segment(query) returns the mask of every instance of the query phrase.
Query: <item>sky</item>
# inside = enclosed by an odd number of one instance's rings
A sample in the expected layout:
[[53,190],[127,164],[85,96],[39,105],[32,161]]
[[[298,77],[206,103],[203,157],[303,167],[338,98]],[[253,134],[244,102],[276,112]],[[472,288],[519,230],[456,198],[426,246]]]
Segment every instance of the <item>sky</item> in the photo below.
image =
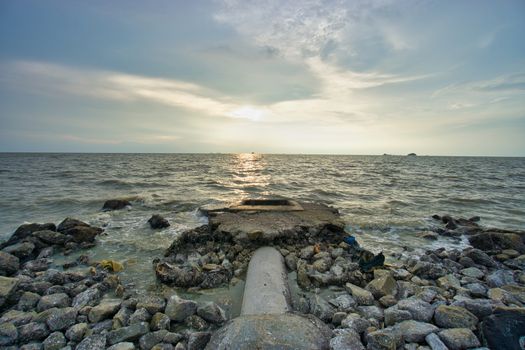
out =
[[403,154],[525,156],[525,0],[482,1],[406,0],[328,1],[229,0],[197,1],[1,0],[0,5],[0,152],[233,152],[343,154]]

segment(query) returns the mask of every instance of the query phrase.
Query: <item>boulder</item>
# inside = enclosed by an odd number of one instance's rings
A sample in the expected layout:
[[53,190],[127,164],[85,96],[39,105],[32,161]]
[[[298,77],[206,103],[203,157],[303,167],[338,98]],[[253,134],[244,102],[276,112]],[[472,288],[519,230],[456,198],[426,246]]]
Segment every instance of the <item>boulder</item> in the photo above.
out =
[[367,349],[375,350],[390,349],[396,349],[403,344],[403,335],[398,332],[392,327],[389,327],[369,333],[366,338],[367,340]]
[[494,288],[502,287],[502,286],[510,284],[515,284],[514,275],[513,277],[513,272],[509,270],[496,270],[490,274],[486,277],[486,281],[489,287]]
[[66,346],[66,340],[62,332],[52,332],[43,342],[43,346],[44,350],[57,350],[61,349]]
[[167,305],[166,303],[165,313],[170,319],[174,321],[181,322],[187,317],[193,315],[197,310],[197,305],[195,301],[183,299],[176,295],[172,295],[168,300]]
[[407,320],[401,322],[397,324],[394,328],[403,335],[403,337],[406,342],[410,342],[421,343],[425,338],[428,334],[438,332],[439,328],[432,324],[428,323],[411,320]]
[[354,331],[349,329],[342,334],[334,337],[330,340],[330,350],[366,350],[362,343],[359,334]]
[[5,247],[2,251],[3,251],[10,254],[15,256],[20,259],[25,259],[31,256],[35,248],[34,244],[30,242],[22,242],[20,243],[16,243],[16,244]]
[[522,348],[520,340],[525,333],[525,309],[521,308],[501,308],[495,310],[494,314],[485,318],[482,325],[481,330],[482,335],[490,349],[497,350],[521,350]]
[[166,314],[158,312],[158,313],[154,314],[151,320],[150,324],[150,328],[153,332],[154,331],[165,329],[169,330],[170,326],[170,319]]
[[434,315],[435,322],[439,327],[446,328],[468,328],[474,330],[479,322],[478,318],[473,314],[463,307],[455,306],[440,305],[436,309]]
[[149,224],[152,229],[160,229],[165,228],[170,226],[170,224],[167,219],[166,219],[160,215],[156,214],[154,214],[148,221]]
[[135,324],[143,322],[149,322],[151,318],[151,314],[144,308],[142,308],[135,310],[135,311],[129,318],[129,325]]
[[372,293],[372,294],[377,300],[384,296],[389,295],[396,295],[397,291],[397,287],[396,280],[389,274],[385,274],[373,280],[366,286],[366,290]]
[[448,349],[444,343],[443,343],[439,337],[439,336],[434,333],[429,333],[425,338],[426,343],[429,345],[432,350],[448,350]]
[[10,238],[4,243],[0,244],[1,248],[17,243],[26,238],[30,236],[34,232],[43,230],[47,230],[56,231],[56,226],[52,223],[41,224],[35,223],[30,224],[26,224],[19,226]]
[[407,299],[403,299],[398,302],[397,307],[401,310],[405,310],[409,312],[414,320],[425,322],[429,322],[431,320],[434,313],[434,308],[429,303],[419,299],[415,298],[411,298]]
[[30,323],[23,325],[18,328],[19,337],[18,338],[21,343],[26,343],[37,340],[42,340],[46,338],[49,334],[49,330],[46,325],[47,324],[36,322],[30,322]]
[[71,326],[75,324],[78,311],[74,308],[70,307],[58,309],[49,309],[52,310],[50,314],[46,320],[47,325],[51,331],[58,331],[65,330]]
[[41,230],[43,231],[38,231],[33,233],[33,236],[37,238],[41,241],[47,244],[54,245],[64,245],[70,238],[66,235],[63,234],[59,232],[48,230]]
[[75,349],[76,350],[102,350],[106,349],[106,334],[95,334],[89,336],[85,338],[79,343]]
[[74,342],[78,342],[82,340],[84,337],[84,335],[88,333],[89,329],[89,327],[87,323],[79,323],[70,327],[65,333],[66,337],[70,340]]
[[324,298],[317,294],[313,294],[309,299],[310,309],[310,313],[327,323],[330,323],[333,315],[335,311],[333,308]]
[[485,273],[479,269],[475,267],[471,267],[461,270],[461,274],[462,274],[465,276],[481,280],[485,275]]
[[358,304],[363,305],[372,305],[374,301],[374,297],[371,292],[367,290],[355,285],[350,283],[346,283],[345,287],[347,290],[357,302]]
[[0,346],[5,346],[14,344],[18,338],[18,332],[16,327],[13,323],[7,322],[3,323],[0,323]]
[[226,315],[223,309],[214,302],[208,302],[201,305],[197,308],[197,315],[201,317],[205,320],[212,323],[222,323],[226,321]]
[[37,305],[37,311],[40,312],[52,308],[64,308],[70,306],[71,301],[68,295],[64,293],[55,293],[57,294],[44,295],[39,301]]
[[122,199],[112,199],[106,201],[103,206],[102,209],[104,211],[120,210],[126,208],[127,206],[131,206],[131,204],[129,201]]
[[107,348],[107,350],[134,350],[136,349],[135,345],[131,342],[120,342]]
[[478,347],[481,345],[478,339],[475,335],[470,329],[466,328],[450,328],[442,331],[438,333],[439,337],[447,347],[451,350],[460,350]]
[[149,350],[159,343],[162,342],[164,337],[168,332],[167,330],[161,330],[153,332],[147,333],[140,337],[139,342],[140,349],[147,350]]
[[18,272],[20,265],[19,259],[15,256],[4,251],[0,251],[0,275],[3,276],[10,276]]
[[105,319],[113,316],[120,308],[121,304],[121,300],[116,299],[114,300],[104,300],[98,305],[92,308],[89,312],[88,317],[90,322],[95,323]]
[[525,253],[525,247],[521,236],[515,233],[489,232],[481,232],[483,233],[476,234],[469,237],[469,241],[472,246],[479,249],[487,251],[496,250],[514,249],[522,253]]
[[487,254],[481,250],[479,249],[472,249],[465,252],[465,256],[470,258],[477,264],[482,265],[488,267],[493,267],[497,266],[496,262]]
[[0,276],[0,308],[13,296],[19,284],[19,279],[17,278],[13,278]]
[[211,332],[193,332],[189,334],[187,346],[187,350],[200,350],[205,348],[209,341],[211,336]]
[[390,307],[384,310],[384,321],[386,326],[391,326],[399,322],[412,319],[412,315],[409,311],[405,310],[399,310],[395,305],[394,307]]
[[146,296],[139,301],[136,306],[137,309],[141,308],[145,308],[150,314],[154,314],[158,312],[162,312],[166,306],[166,302],[164,298],[163,297],[153,296]]
[[350,313],[346,318],[341,321],[341,327],[344,328],[348,328],[358,333],[359,334],[363,333],[367,328],[371,326],[371,324],[369,320],[363,318],[358,314],[354,313]]
[[116,330],[109,332],[107,336],[107,340],[110,345],[125,341],[134,341],[138,339],[143,335],[149,332],[149,325],[145,322],[140,322],[142,323],[137,323],[129,326],[120,328]]

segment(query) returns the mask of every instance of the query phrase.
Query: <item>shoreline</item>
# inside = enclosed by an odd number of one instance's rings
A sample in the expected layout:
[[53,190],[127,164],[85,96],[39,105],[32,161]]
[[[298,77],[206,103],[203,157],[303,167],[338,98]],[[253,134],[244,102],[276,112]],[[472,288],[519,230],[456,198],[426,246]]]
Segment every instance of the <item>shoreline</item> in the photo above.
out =
[[[404,345],[414,349],[444,343],[453,350],[497,343],[483,325],[501,321],[510,315],[520,320],[525,316],[525,258],[523,247],[523,232],[482,228],[470,220],[439,217],[445,226],[440,234],[455,233],[477,238],[470,242],[478,248],[454,250],[437,249],[370,272],[360,271],[354,254],[345,243],[337,242],[335,236],[317,246],[319,236],[312,231],[308,241],[290,240],[277,243],[290,274],[296,275],[297,287],[292,305],[294,312],[313,315],[327,324],[334,331],[329,343],[331,349],[384,349]],[[135,291],[123,289],[118,277],[119,266],[109,263],[90,264],[89,258],[82,258],[68,266],[53,266],[53,254],[68,254],[78,249],[89,252],[102,230],[78,221],[67,219],[60,224],[38,224],[22,225],[2,248],[0,255],[1,285],[0,304],[0,345],[15,348],[24,344],[42,344],[50,349],[66,347],[82,349],[101,349],[118,344],[114,349],[150,348],[161,349],[203,349],[215,330],[233,316],[215,302],[198,303],[175,295],[161,296],[156,293],[138,299]],[[255,246],[216,242],[206,245],[210,231],[199,228],[185,234],[191,238],[193,257],[173,255],[171,262],[155,260],[155,265],[177,263],[182,266],[192,261],[209,275],[198,279],[200,288],[230,285],[240,280]],[[190,277],[186,286],[191,293],[194,282]],[[164,259],[169,259],[175,247],[170,247]],[[180,254],[180,240],[175,244]]]

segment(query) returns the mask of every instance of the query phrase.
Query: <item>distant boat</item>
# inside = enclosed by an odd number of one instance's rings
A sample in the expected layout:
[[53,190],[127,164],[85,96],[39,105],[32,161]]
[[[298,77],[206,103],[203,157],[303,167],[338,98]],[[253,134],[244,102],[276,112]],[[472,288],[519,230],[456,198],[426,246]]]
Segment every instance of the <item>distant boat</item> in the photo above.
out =
[[407,156],[417,156],[417,154],[415,153],[411,153],[407,154]]

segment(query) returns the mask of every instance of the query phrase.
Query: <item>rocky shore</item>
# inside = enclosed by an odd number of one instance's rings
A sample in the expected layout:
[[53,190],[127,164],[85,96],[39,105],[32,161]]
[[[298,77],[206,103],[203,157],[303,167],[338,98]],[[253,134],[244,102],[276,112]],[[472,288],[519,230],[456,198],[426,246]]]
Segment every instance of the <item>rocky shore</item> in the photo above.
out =
[[[338,221],[336,211],[320,212],[313,222],[299,214],[296,222],[285,222],[269,213],[267,219],[274,223],[266,230],[232,231],[239,214],[215,218],[211,214],[209,224],[182,234],[166,251],[165,256],[154,259],[152,271],[162,283],[193,291],[229,285],[235,279],[242,278],[254,249],[262,244],[276,247],[283,256],[290,274],[295,275],[300,291],[293,300],[294,312],[314,316],[332,328],[329,349],[467,349],[485,347],[492,349],[519,349],[519,338],[525,334],[525,247],[523,243],[525,233],[482,228],[475,218],[467,220],[438,215],[430,231],[438,235],[454,236],[467,235],[472,246],[463,250],[430,250],[421,256],[400,257],[393,263],[368,271],[362,271],[358,263],[359,251],[343,242],[344,224]],[[104,230],[68,217],[59,224],[32,224],[20,226],[8,241],[0,245],[0,348],[5,349],[205,349],[214,331],[228,322],[235,322],[220,306],[212,302],[200,303],[185,299],[175,293],[164,295],[160,293],[139,297],[136,291],[125,290],[113,265],[89,261],[89,250]],[[54,265],[54,254],[67,254],[85,248],[85,255],[64,265]],[[155,216],[152,224],[162,228],[170,224]],[[125,205],[113,203],[104,209],[123,209]],[[325,219],[335,214],[335,221]]]

